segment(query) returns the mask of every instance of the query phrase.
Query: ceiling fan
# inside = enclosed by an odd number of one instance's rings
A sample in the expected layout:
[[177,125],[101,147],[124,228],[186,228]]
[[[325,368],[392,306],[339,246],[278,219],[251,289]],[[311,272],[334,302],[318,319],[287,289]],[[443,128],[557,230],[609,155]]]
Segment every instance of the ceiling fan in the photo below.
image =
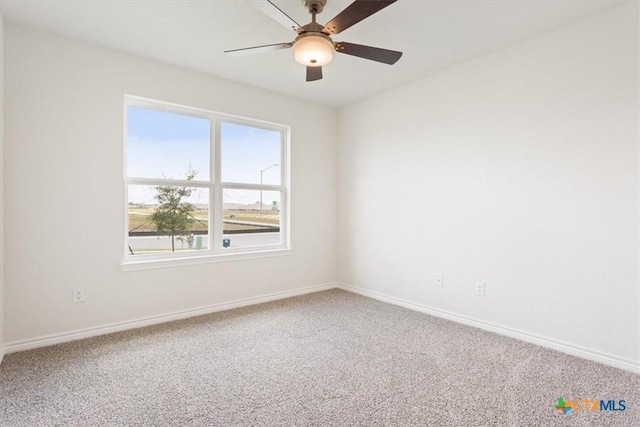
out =
[[301,0],[304,6],[312,16],[312,20],[309,24],[302,26],[290,17],[270,0],[246,0],[251,4],[288,28],[293,29],[298,35],[293,42],[265,45],[225,51],[224,53],[237,56],[293,48],[296,61],[306,67],[306,81],[316,81],[322,79],[322,67],[332,60],[334,51],[367,59],[391,65],[396,63],[403,56],[401,52],[345,42],[334,42],[331,37],[358,23],[398,0],[356,0],[324,26],[316,22],[316,15],[321,13],[326,4],[326,0]]

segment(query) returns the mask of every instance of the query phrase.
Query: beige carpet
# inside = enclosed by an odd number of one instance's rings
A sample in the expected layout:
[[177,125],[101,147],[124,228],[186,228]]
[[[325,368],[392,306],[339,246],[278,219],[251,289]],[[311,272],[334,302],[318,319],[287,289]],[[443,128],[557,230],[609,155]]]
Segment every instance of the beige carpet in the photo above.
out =
[[[295,298],[6,356],[0,370],[0,426],[304,426],[382,425],[399,426],[640,426],[640,376],[338,290],[334,290]],[[625,399],[625,412],[569,412],[566,416],[553,407],[561,396],[565,399]]]

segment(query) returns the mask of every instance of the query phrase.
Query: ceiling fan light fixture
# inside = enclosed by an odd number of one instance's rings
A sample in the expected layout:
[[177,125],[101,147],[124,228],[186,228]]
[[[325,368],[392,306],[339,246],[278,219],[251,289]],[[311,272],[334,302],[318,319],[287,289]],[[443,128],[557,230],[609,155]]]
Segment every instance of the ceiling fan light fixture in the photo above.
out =
[[293,47],[295,60],[302,65],[307,66],[324,66],[332,61],[334,50],[334,45],[328,36],[323,35],[309,34],[301,34],[295,42]]
[[246,0],[282,24],[289,30],[293,29],[298,35],[293,42],[256,46],[248,48],[229,50],[224,53],[234,56],[293,48],[295,61],[306,67],[306,82],[320,81],[323,77],[323,66],[329,64],[332,60],[335,52],[391,65],[395,64],[402,56],[402,52],[345,42],[335,43],[331,38],[399,0],[355,0],[331,20],[323,25],[317,22],[317,16],[323,9],[328,0],[301,0],[304,6],[312,16],[311,22],[305,25],[301,25],[284,12],[271,0]]

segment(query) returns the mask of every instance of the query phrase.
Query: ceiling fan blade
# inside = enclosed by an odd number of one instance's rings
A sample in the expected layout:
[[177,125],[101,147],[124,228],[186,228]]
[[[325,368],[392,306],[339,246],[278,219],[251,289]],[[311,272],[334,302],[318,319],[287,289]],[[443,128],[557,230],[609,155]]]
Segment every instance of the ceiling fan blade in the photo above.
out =
[[320,66],[315,66],[313,67],[307,66],[306,80],[307,82],[321,80],[323,77],[322,71],[322,67]]
[[339,42],[334,45],[337,52],[355,56],[383,63],[391,65],[395,64],[399,60],[403,53],[402,52],[367,46],[344,42]]
[[393,3],[398,0],[356,0],[325,25],[324,31],[329,34],[337,34],[365,19]]
[[277,22],[289,29],[292,29],[297,32],[302,26],[298,23],[270,0],[247,0],[251,5],[258,9]]
[[293,43],[277,43],[279,44],[274,44],[258,46],[224,51],[224,53],[233,56],[243,56],[253,54],[275,51],[290,48],[293,46]]

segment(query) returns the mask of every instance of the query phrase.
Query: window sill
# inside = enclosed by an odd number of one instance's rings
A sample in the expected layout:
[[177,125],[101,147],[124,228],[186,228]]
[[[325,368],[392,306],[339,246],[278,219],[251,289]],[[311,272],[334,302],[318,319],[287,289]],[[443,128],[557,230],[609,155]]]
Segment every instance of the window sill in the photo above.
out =
[[250,252],[238,252],[221,254],[175,258],[134,260],[128,259],[121,262],[120,265],[122,271],[133,271],[172,267],[177,267],[200,264],[223,262],[262,258],[281,256],[287,256],[292,253],[292,249],[275,249],[269,250]]

